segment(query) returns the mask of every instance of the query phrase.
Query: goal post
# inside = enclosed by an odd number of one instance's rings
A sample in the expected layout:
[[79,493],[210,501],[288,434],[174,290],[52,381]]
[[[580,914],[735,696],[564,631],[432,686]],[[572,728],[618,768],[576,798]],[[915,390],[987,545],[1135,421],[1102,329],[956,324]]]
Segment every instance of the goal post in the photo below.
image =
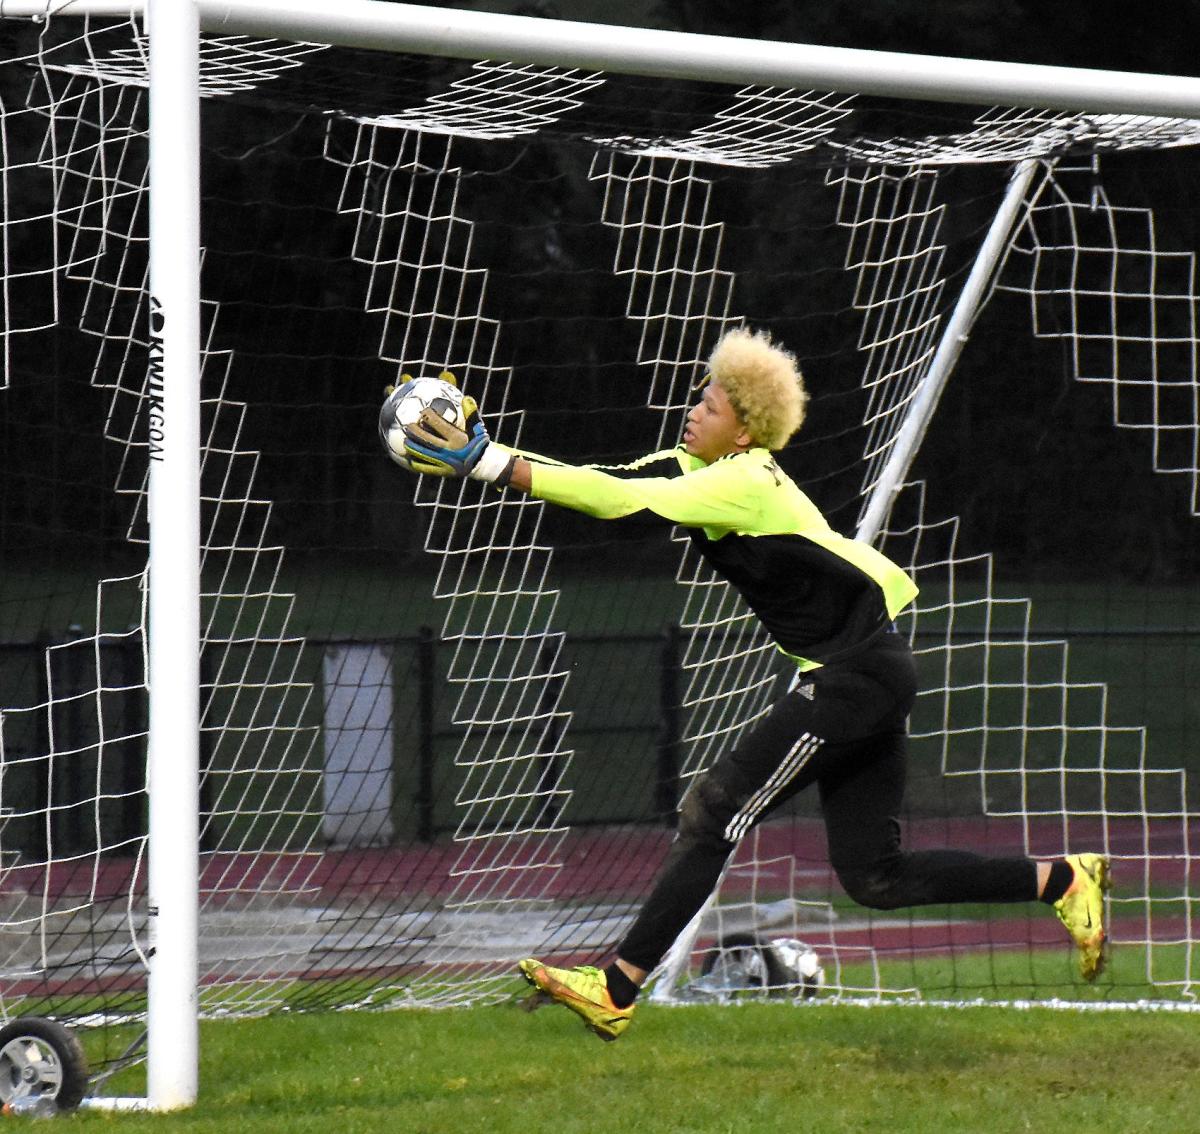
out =
[[[375,452],[373,415],[385,383],[410,370],[455,370],[502,441],[609,464],[676,440],[697,370],[719,332],[742,321],[771,326],[802,356],[815,397],[810,425],[781,459],[840,527],[878,544],[917,576],[923,594],[904,619],[925,679],[914,722],[913,838],[1052,856],[1085,842],[1118,858],[1117,938],[1132,956],[1100,998],[1187,1006],[1193,993],[1195,791],[1187,704],[1165,705],[1149,642],[1191,665],[1192,605],[1168,589],[1097,629],[1064,594],[1083,555],[1047,580],[979,512],[990,470],[957,467],[948,441],[921,448],[962,361],[980,355],[969,381],[1027,363],[1032,387],[1101,387],[1106,427],[1151,438],[1141,493],[1189,480],[1192,501],[1170,523],[1178,547],[1197,512],[1195,224],[1175,196],[1162,209],[1108,195],[1101,165],[1140,154],[1188,159],[1200,136],[1200,80],[811,47],[359,0],[298,2],[1,0],[0,18],[37,22],[17,59],[0,65],[5,253],[5,499],[64,500],[36,541],[14,502],[0,516],[12,590],[0,607],[0,918],[15,942],[0,962],[3,998],[122,1031],[148,1025],[147,1106],[190,1106],[197,1094],[197,1016],[300,1008],[478,1004],[511,995],[511,960],[528,952],[593,961],[618,939],[671,836],[671,811],[687,784],[767,710],[790,676],[742,603],[676,540],[633,526],[599,532],[526,499],[406,477]],[[749,990],[715,981],[722,942],[779,939],[779,956],[819,958],[822,994],[808,968],[785,991],[802,998],[1057,1000],[1085,1003],[1036,917],[856,918],[828,876],[815,816],[796,810],[749,836],[656,990],[656,999],[730,999]],[[17,451],[54,429],[50,471],[28,472]],[[1105,618],[1118,603],[1100,570],[1084,589]],[[952,514],[941,479],[967,487],[973,516]],[[1061,524],[1088,540],[1094,532],[1065,504]],[[1023,582],[1059,617],[1040,622]]]
[[148,862],[148,1025],[147,1097],[152,1109],[167,1110],[194,1104],[198,1088],[199,733],[200,671],[200,168],[198,15],[193,5],[172,0],[148,0],[149,64],[149,223],[150,347],[147,418],[149,447],[148,513],[149,517],[147,675],[150,692],[147,761],[149,817]]

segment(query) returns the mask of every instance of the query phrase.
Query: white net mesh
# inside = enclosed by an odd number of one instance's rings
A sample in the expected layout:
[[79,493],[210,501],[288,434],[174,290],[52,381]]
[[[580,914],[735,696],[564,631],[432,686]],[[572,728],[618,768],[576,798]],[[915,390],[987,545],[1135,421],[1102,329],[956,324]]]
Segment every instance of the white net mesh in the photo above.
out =
[[[664,852],[680,791],[770,705],[789,677],[745,606],[680,543],[632,523],[610,536],[516,496],[404,477],[374,452],[373,413],[385,384],[403,373],[452,369],[503,442],[613,464],[674,442],[711,342],[742,319],[774,326],[800,353],[816,396],[810,426],[783,459],[840,528],[853,530],[923,379],[1014,159],[1045,158],[987,312],[1011,323],[972,331],[980,371],[1027,366],[1041,341],[1062,347],[1068,378],[1109,386],[1112,425],[1151,434],[1150,469],[1188,475],[1191,523],[1196,491],[1194,228],[1177,203],[1117,205],[1094,153],[1187,151],[1194,123],[988,111],[944,120],[840,96],[767,89],[681,91],[558,68],[387,59],[305,45],[206,38],[206,178],[203,334],[203,1007],[255,1013],[283,1005],[470,1002],[509,995],[513,959],[532,952],[593,960],[617,941]],[[5,435],[2,760],[4,975],[10,998],[75,1014],[140,1010],[145,717],[144,620],[146,309],[145,44],[136,25],[54,21],[3,67]],[[1192,897],[1187,713],[1164,705],[1160,669],[1188,663],[1186,634],[1148,663],[1159,629],[1193,626],[1187,597],[1159,593],[1136,615],[1117,608],[1111,579],[1001,577],[1016,541],[993,557],[972,486],[973,514],[953,519],[937,472],[944,435],[894,505],[881,543],[923,586],[904,627],[916,644],[925,688],[914,719],[912,840],[1044,855],[1099,848],[1116,859],[1113,937],[1126,956],[1100,994],[1115,1000],[1190,994]],[[740,934],[813,946],[822,972],[819,995],[1071,996],[1060,931],[1042,909],[871,915],[850,908],[828,873],[818,819],[801,804],[745,840],[677,978],[683,995],[719,945]],[[86,494],[65,431],[45,474],[26,473],[14,454],[52,433],[48,422],[90,432]],[[25,509],[62,501],[37,540]],[[1029,381],[1055,387],[1041,355]],[[796,972],[803,949],[773,945]],[[742,991],[709,978],[700,995]]]
[[1152,209],[1124,206],[1111,200],[1101,179],[1099,156],[1081,165],[1064,163],[1042,182],[1014,246],[1014,258],[1022,264],[1019,291],[1029,295],[1034,334],[1064,342],[1076,380],[1108,386],[1113,426],[1148,432],[1155,471],[1188,476],[1192,513],[1198,508],[1196,374],[1196,252],[1173,244],[1170,234],[1161,235]]

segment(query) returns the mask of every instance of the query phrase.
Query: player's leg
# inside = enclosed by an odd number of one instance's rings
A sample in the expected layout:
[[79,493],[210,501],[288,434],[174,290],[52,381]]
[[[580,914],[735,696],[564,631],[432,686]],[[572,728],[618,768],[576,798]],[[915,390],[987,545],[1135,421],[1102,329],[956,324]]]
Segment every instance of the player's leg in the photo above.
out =
[[819,729],[819,713],[810,687],[802,686],[782,698],[764,720],[693,783],[680,806],[676,839],[648,899],[616,952],[622,962],[645,973],[651,972],[712,893],[733,850],[745,835],[780,805],[816,780],[823,765],[824,739]]
[[726,862],[740,838],[775,807],[815,779],[809,764],[820,751],[821,740],[808,729],[812,716],[812,701],[800,692],[787,694],[748,735],[694,782],[681,804],[676,836],[663,867],[633,926],[617,949],[617,959],[604,970],[585,965],[565,970],[531,958],[519,962],[522,975],[541,993],[576,1012],[591,1030],[606,1039],[615,1039],[626,1029],[640,985],[705,902],[717,884]]
[[899,816],[904,795],[906,770],[905,733],[892,731],[834,752],[818,785],[827,833],[830,862],[847,894],[865,907],[884,910],[923,905],[962,902],[1022,902],[1037,898],[1037,863],[1025,857],[988,857],[970,851],[947,849],[905,852],[902,848]]
[[603,1038],[615,1038],[628,1024],[628,1015],[642,983],[711,894],[736,843],[774,809],[823,775],[830,760],[826,738],[834,737],[840,752],[848,739],[867,736],[904,721],[916,690],[911,654],[903,638],[889,632],[849,665],[816,670],[781,700],[747,736],[694,782],[681,804],[676,839],[651,892],[608,968],[558,969],[531,958],[520,963],[522,973],[536,988],[579,1014]]
[[690,789],[680,809],[678,839],[651,895],[617,952],[619,959],[645,972],[651,971],[711,893],[734,846],[771,811],[821,777],[858,739],[900,726],[905,721],[917,688],[910,649],[901,635],[889,631],[848,665],[823,667],[808,674],[741,743],[725,755]]
[[1108,860],[1099,855],[1076,855],[1051,864],[1040,864],[1029,858],[987,856],[955,848],[904,852],[901,847],[899,816],[904,793],[906,764],[906,736],[899,732],[874,738],[840,761],[832,760],[818,783],[828,836],[830,860],[846,892],[860,904],[874,909],[890,909],[931,904],[1024,902],[1039,899],[1052,906],[1079,950],[1080,970],[1085,979],[1093,980],[1104,965],[1103,892],[1109,887]]

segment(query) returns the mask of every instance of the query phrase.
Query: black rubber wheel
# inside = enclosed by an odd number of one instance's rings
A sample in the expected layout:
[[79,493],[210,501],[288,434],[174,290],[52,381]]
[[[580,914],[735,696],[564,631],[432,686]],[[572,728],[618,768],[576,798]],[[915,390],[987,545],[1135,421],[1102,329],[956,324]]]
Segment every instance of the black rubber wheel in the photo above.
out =
[[77,1037],[63,1025],[48,1019],[30,1016],[18,1018],[0,1029],[0,1104],[16,1098],[38,1094],[52,1097],[60,1111],[69,1111],[77,1107],[85,1095],[89,1074],[86,1057]]
[[705,956],[701,966],[701,976],[715,976],[731,991],[755,991],[786,987],[795,980],[771,947],[752,934],[730,934],[720,940]]

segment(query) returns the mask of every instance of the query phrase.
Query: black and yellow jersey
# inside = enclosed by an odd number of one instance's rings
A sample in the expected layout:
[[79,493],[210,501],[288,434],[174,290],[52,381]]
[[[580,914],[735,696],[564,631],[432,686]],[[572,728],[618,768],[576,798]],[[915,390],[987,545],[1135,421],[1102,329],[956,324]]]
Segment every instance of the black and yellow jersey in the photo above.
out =
[[646,510],[686,528],[700,554],[741,594],[779,648],[805,669],[850,658],[883,631],[918,592],[914,583],[903,570],[869,545],[844,537],[833,530],[818,509],[776,463],[771,453],[759,447],[706,464],[679,446],[618,466],[570,466],[524,452],[532,467],[532,496],[602,519],[613,519]]

